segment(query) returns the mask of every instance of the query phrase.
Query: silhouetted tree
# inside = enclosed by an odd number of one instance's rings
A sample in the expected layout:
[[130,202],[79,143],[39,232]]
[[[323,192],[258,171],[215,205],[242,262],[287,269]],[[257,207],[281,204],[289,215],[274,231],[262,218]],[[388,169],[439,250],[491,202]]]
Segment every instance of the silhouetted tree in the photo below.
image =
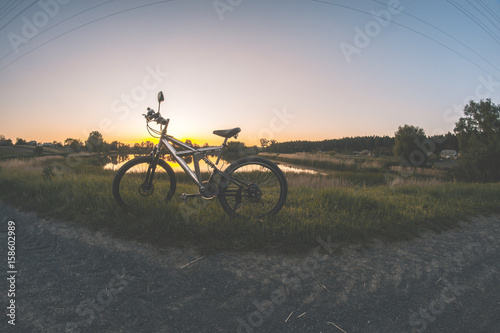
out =
[[377,149],[384,152],[390,151],[394,145],[394,138],[387,136],[382,137],[376,136],[365,136],[363,137],[346,137],[339,139],[334,139],[319,141],[300,141],[276,142],[273,144],[268,146],[265,150],[270,152],[283,153],[306,152],[311,152],[315,150],[328,151],[348,152],[366,150],[373,150]]
[[269,144],[269,140],[265,138],[261,138],[260,140],[260,144],[262,148],[266,148]]
[[82,144],[81,140],[78,139],[68,138],[64,141],[64,146],[68,148],[70,151],[71,152],[78,152],[81,150]]
[[115,140],[116,141],[112,141],[109,145],[109,150],[112,151],[117,151],[119,147],[119,142]]
[[16,142],[15,145],[26,145],[26,141],[21,138],[17,137],[19,138],[16,138]]
[[0,145],[6,146],[10,146],[14,145],[12,144],[12,140],[11,139],[7,139],[4,135],[0,135]]
[[477,103],[471,100],[464,108],[464,117],[461,117],[456,124],[454,131],[457,135],[460,152],[460,162],[461,168],[467,178],[476,181],[496,181],[500,180],[500,106],[491,102],[490,98]]
[[88,151],[91,152],[96,152],[100,153],[104,150],[104,146],[103,144],[104,142],[103,137],[101,133],[97,131],[91,131],[88,138],[85,142],[85,145]]
[[406,162],[414,166],[424,166],[427,162],[427,152],[422,148],[422,144],[427,140],[423,129],[415,126],[405,124],[404,126],[399,126],[397,131],[395,134],[395,143],[393,151],[394,155],[401,158]]

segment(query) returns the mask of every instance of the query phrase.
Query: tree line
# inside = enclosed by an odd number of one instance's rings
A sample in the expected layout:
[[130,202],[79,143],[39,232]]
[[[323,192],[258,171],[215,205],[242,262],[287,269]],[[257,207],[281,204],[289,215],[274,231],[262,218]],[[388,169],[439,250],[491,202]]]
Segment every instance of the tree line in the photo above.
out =
[[[269,152],[280,153],[308,152],[321,151],[333,151],[341,153],[351,153],[364,151],[368,150],[376,156],[393,155],[394,148],[396,144],[396,134],[394,137],[384,136],[372,136],[346,137],[338,139],[334,139],[318,141],[304,141],[270,142],[263,141],[269,144],[263,144],[261,139],[261,145],[265,151]],[[451,133],[444,135],[439,135],[425,138],[433,141],[438,142],[433,152],[437,153],[445,149],[449,149],[458,150],[458,141],[456,136]]]
[[[464,108],[464,114],[455,125],[454,131],[443,135],[427,136],[421,127],[406,124],[398,127],[394,137],[384,136],[372,136],[350,137],[319,141],[295,141],[279,142],[264,138],[260,139],[261,147],[247,147],[244,143],[236,141],[229,142],[225,154],[233,158],[255,154],[261,151],[284,153],[325,151],[348,152],[358,152],[366,150],[378,156],[387,155],[393,155],[400,158],[403,164],[410,166],[426,166],[430,155],[439,153],[443,150],[457,150],[460,154],[460,170],[465,178],[476,181],[500,181],[500,106],[491,102],[491,98],[477,102],[471,100]],[[65,147],[71,152],[77,152],[84,151],[102,153],[116,152],[121,153],[138,153],[150,151],[155,144],[149,141],[136,143],[132,146],[116,141],[106,142],[100,132],[92,131],[84,142],[79,139],[68,138],[62,143],[54,141],[52,145],[56,147]],[[17,138],[15,143],[0,134],[0,146],[25,145],[31,143],[21,138]],[[37,147],[36,153],[41,153],[43,147]],[[198,146],[187,140],[193,147]]]
[[98,131],[92,131],[86,140],[68,138],[62,142],[54,141],[40,144],[35,141],[30,141],[17,137],[14,143],[11,139],[7,139],[4,135],[0,135],[0,146],[12,146],[35,145],[35,151],[42,152],[44,147],[66,148],[71,153],[86,152],[109,153],[113,152],[124,153],[137,153],[146,151],[150,151],[153,147],[154,143],[150,141],[145,141],[131,145],[116,141],[108,142],[104,140],[102,134]]

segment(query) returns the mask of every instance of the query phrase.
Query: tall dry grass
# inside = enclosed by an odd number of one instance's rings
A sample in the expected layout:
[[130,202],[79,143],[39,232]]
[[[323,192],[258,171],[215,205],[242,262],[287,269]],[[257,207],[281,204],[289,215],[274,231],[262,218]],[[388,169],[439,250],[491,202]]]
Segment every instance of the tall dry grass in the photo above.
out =
[[432,177],[442,177],[447,173],[443,170],[441,170],[434,168],[426,168],[412,167],[408,167],[399,165],[397,166],[390,166],[389,170],[396,173],[404,175],[418,175]]
[[347,188],[355,186],[352,182],[344,178],[327,177],[320,175],[314,175],[298,173],[290,172],[292,173],[286,173],[286,177],[288,185],[294,187],[304,187],[316,189],[323,188]]
[[318,153],[314,154],[308,153],[275,154],[276,153],[260,153],[261,156],[275,160],[299,165],[328,170],[345,171],[351,171],[372,170],[384,168],[385,164],[383,161],[366,158],[341,157],[333,156],[328,154]]
[[390,180],[388,180],[388,185],[392,187],[413,186],[419,186],[423,187],[430,186],[435,186],[440,185],[446,183],[441,180],[434,178],[428,179],[424,179],[412,177],[404,178],[406,177],[397,177]]
[[3,161],[0,161],[0,167],[7,169],[11,169],[27,171],[34,172],[41,172],[47,166],[55,162],[61,162],[65,160],[65,157],[61,156],[44,156],[40,157],[36,157],[24,159],[11,159]]

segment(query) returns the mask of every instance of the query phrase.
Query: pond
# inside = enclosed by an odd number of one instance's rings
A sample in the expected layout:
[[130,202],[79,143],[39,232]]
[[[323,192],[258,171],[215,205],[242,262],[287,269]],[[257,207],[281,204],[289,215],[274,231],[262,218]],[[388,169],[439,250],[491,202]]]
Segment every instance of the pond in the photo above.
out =
[[[143,156],[145,155],[138,155],[130,154],[128,155],[108,156],[110,162],[106,163],[103,168],[107,170],[117,170],[127,162],[136,157]],[[284,173],[296,173],[316,175],[322,173],[315,170],[288,164],[284,164],[280,162],[275,162]],[[172,168],[176,172],[183,172],[183,170],[178,163],[170,161],[167,158],[167,162]],[[208,170],[209,168],[202,159],[200,162],[200,170],[203,172]],[[218,165],[219,169],[223,164],[226,168],[230,163],[222,159],[221,160]],[[216,157],[209,157],[210,161],[214,163],[216,162]],[[192,162],[187,165],[194,171],[194,166]]]
[[[117,170],[127,162],[133,158],[141,156],[146,156],[144,155],[138,155],[130,154],[128,155],[109,156],[112,162],[105,164],[103,168],[107,170]],[[183,172],[183,170],[177,162],[169,161],[167,158],[166,161],[172,168],[176,172]],[[199,163],[200,169],[202,172],[207,170],[208,167],[202,159]],[[227,162],[221,159],[218,166],[219,167]],[[194,166],[193,162],[187,164],[194,171]],[[216,162],[216,158],[212,157],[208,158],[214,163]]]
[[284,173],[295,173],[306,174],[317,175],[321,174],[323,175],[326,173],[322,173],[312,169],[303,168],[303,167],[296,166],[285,164],[279,162],[275,162]]

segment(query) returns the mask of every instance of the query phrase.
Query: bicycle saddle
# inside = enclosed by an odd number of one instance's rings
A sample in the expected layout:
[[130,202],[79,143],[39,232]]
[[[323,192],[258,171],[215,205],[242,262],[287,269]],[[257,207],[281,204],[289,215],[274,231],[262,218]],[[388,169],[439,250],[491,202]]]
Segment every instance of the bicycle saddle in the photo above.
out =
[[241,130],[238,126],[237,128],[235,128],[224,130],[217,130],[213,131],[213,134],[226,138],[229,138],[238,134]]

